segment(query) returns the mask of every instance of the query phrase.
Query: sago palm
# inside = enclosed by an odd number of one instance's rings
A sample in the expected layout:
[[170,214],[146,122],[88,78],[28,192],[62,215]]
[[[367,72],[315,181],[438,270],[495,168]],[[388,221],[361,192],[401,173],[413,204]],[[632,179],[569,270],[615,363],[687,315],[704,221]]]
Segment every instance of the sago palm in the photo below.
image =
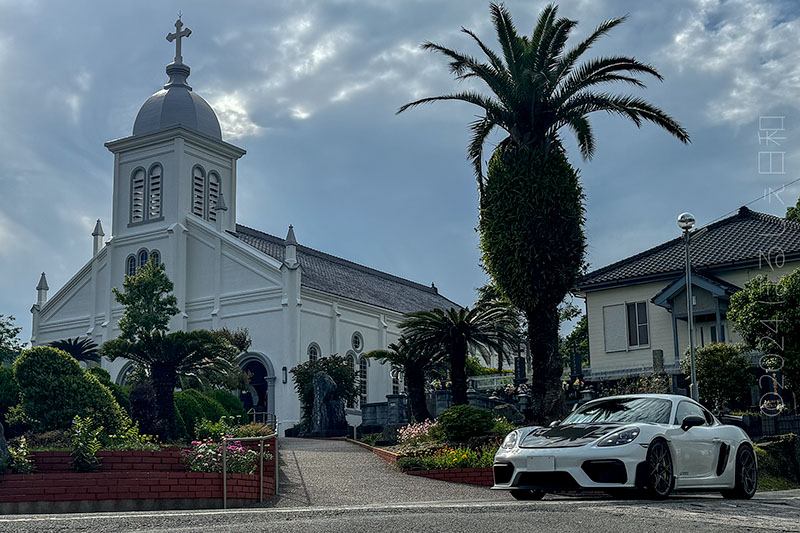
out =
[[181,376],[200,384],[207,379],[220,379],[234,368],[236,349],[213,331],[198,330],[190,332],[180,331],[168,334],[160,332],[142,336],[134,343],[120,337],[102,344],[102,354],[112,359],[119,357],[128,359],[143,366],[149,370],[156,399],[156,413],[159,424],[159,434],[166,439],[174,438],[174,391]]
[[79,337],[55,340],[48,345],[66,352],[79,362],[89,363],[90,362],[100,364],[101,358],[98,352],[98,345],[91,339],[87,337],[83,338]]
[[[662,110],[638,96],[612,94],[598,88],[616,82],[642,88],[641,74],[663,79],[654,67],[628,56],[607,56],[579,62],[589,48],[626,18],[607,19],[575,47],[566,48],[567,40],[577,21],[557,17],[557,6],[549,5],[543,9],[531,36],[519,35],[507,10],[500,4],[490,4],[492,21],[501,52],[495,53],[472,32],[462,28],[486,56],[485,61],[428,41],[422,48],[446,55],[450,60],[450,70],[458,80],[477,80],[489,87],[490,95],[470,90],[420,99],[400,107],[398,113],[420,104],[446,100],[463,101],[480,107],[483,115],[469,125],[472,133],[467,152],[473,166],[479,187],[481,246],[485,268],[508,299],[526,315],[533,367],[531,382],[534,411],[538,419],[557,416],[560,403],[557,306],[579,278],[585,250],[583,195],[577,172],[569,163],[559,137],[564,127],[574,132],[583,159],[591,159],[597,147],[588,115],[600,111],[624,117],[640,127],[645,120],[659,126],[684,143],[690,141],[686,130]],[[484,143],[497,127],[508,133],[493,152],[485,179],[482,171]]]
[[425,389],[426,375],[447,355],[437,347],[433,349],[427,349],[423,346],[415,347],[411,346],[405,336],[401,336],[396,343],[390,344],[386,350],[374,350],[367,353],[364,357],[373,358],[383,363],[389,363],[396,369],[402,371],[407,389],[412,416],[418,422],[432,418],[426,404]]
[[467,391],[466,360],[468,354],[479,355],[486,359],[493,354],[502,353],[519,342],[516,316],[509,306],[496,303],[488,303],[469,308],[443,310],[439,309],[408,314],[399,325],[403,330],[411,349],[433,353],[444,352],[449,358],[453,400],[454,405],[468,404]]

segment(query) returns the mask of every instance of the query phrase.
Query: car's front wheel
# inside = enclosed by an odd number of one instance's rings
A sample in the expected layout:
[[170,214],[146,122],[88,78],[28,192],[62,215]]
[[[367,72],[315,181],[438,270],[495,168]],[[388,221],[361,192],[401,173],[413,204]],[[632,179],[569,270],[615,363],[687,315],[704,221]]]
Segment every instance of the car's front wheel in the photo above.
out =
[[674,476],[673,463],[668,445],[663,439],[655,439],[648,447],[648,451],[646,459],[647,475],[645,479],[644,490],[647,496],[658,499],[666,498],[672,490],[674,482]]
[[750,446],[744,445],[738,449],[736,460],[735,481],[734,489],[722,491],[723,497],[731,499],[749,499],[753,497],[756,492],[758,483],[758,476],[757,465],[754,453]]
[[546,492],[538,490],[520,489],[512,490],[510,492],[513,498],[517,500],[541,500],[544,496]]

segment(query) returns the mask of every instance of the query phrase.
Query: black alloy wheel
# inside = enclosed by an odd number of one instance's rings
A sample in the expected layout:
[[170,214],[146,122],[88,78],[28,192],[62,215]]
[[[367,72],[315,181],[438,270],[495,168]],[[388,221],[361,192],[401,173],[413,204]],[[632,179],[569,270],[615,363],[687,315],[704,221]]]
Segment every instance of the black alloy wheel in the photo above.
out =
[[663,499],[667,497],[673,489],[674,479],[673,463],[668,445],[664,440],[658,439],[652,442],[649,446],[646,461],[648,472],[644,489],[646,494],[650,497],[656,499]]
[[750,499],[755,495],[758,485],[758,474],[756,458],[751,447],[747,445],[741,445],[737,453],[735,476],[735,485],[733,489],[729,490],[721,491],[723,497],[731,499]]

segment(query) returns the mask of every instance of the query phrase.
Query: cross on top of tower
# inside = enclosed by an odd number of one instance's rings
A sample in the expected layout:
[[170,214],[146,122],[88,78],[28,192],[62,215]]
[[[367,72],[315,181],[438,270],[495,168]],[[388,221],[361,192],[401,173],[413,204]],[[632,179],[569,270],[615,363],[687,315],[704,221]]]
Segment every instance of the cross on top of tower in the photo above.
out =
[[184,25],[181,19],[180,14],[175,23],[175,33],[169,33],[166,37],[168,42],[176,41],[176,48],[175,63],[180,64],[182,63],[181,45],[181,39],[184,37],[189,37],[192,31],[188,28],[182,29]]

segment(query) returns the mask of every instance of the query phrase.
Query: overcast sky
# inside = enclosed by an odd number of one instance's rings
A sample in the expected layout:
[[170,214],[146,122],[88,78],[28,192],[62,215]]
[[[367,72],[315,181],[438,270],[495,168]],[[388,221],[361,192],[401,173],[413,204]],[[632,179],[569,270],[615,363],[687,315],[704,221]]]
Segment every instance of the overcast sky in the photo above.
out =
[[[479,266],[476,185],[465,156],[467,125],[478,111],[463,103],[441,103],[395,116],[397,107],[415,98],[457,89],[443,58],[417,49],[426,39],[478,54],[459,27],[468,27],[494,46],[487,1],[359,0],[318,1],[140,2],[0,0],[0,314],[14,314],[26,340],[30,334],[30,312],[40,271],[46,271],[52,295],[90,258],[93,220],[101,218],[107,231],[111,226],[112,157],[102,143],[130,135],[137,108],[166,82],[164,66],[173,59],[174,47],[165,41],[180,8],[193,35],[183,43],[183,57],[192,69],[190,85],[213,105],[222,123],[224,139],[249,151],[239,164],[238,222],[282,237],[291,222],[300,243],[425,284],[435,282],[444,296],[469,305],[486,279]],[[567,136],[572,163],[579,167],[587,198],[588,261],[595,269],[678,235],[675,218],[681,211],[692,211],[702,225],[800,176],[800,22],[797,1],[672,0],[652,3],[633,0],[564,0],[559,13],[581,21],[572,39],[578,40],[604,19],[629,13],[631,17],[587,55],[627,54],[655,65],[666,80],[647,80],[646,97],[682,122],[694,142],[686,147],[652,125],[640,129],[616,117],[592,116],[597,138],[597,156],[583,162]],[[519,30],[529,34],[545,1],[507,1]],[[759,116],[785,116],[781,147],[758,145]],[[783,215],[800,193],[800,183],[751,206],[757,210]],[[785,175],[759,173],[758,151],[784,151]]]

